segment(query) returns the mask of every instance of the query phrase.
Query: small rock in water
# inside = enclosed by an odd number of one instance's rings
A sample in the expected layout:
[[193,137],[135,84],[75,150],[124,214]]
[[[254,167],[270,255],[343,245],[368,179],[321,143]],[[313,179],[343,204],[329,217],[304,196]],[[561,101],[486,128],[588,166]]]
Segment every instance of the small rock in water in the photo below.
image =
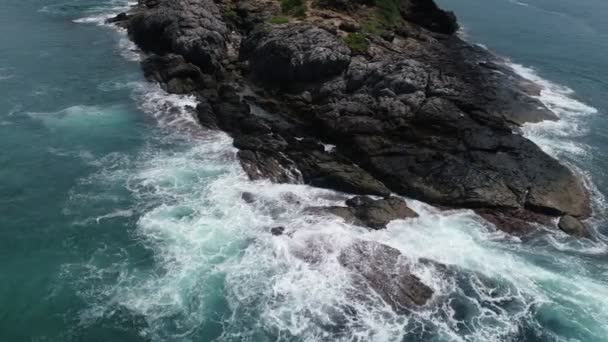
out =
[[249,192],[243,192],[241,196],[242,199],[247,203],[253,203],[255,200],[255,196],[253,193]]
[[381,229],[386,228],[386,225],[393,220],[418,217],[418,214],[409,208],[404,200],[397,197],[393,197],[377,200],[364,196],[357,196],[346,201],[347,206],[353,209],[356,217],[367,226],[374,229]]
[[415,275],[411,273],[406,259],[399,250],[376,242],[359,240],[346,248],[339,255],[338,260],[342,266],[351,271],[359,284],[365,284],[379,295],[399,313],[426,304],[433,294],[433,290],[425,284]]
[[364,196],[356,196],[346,201],[347,207],[333,206],[335,207],[317,207],[309,208],[309,211],[323,213],[321,212],[330,213],[343,218],[348,223],[362,226],[366,226],[373,229],[381,229],[386,228],[386,225],[393,220],[418,217],[418,214],[408,207],[405,201],[397,197],[390,197],[377,200]]
[[279,236],[283,234],[285,230],[285,228],[281,226],[277,226],[279,227],[275,227],[271,228],[271,234],[275,236]]
[[559,229],[568,234],[573,236],[580,237],[589,237],[589,233],[581,221],[570,215],[566,215],[561,217],[558,224]]

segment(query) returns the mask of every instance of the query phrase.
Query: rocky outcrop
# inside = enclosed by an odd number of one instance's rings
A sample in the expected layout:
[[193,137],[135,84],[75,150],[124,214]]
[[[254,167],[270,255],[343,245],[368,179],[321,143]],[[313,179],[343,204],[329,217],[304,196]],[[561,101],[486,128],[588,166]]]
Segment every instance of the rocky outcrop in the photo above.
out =
[[397,312],[404,312],[426,304],[433,295],[433,290],[422,282],[418,277],[411,273],[408,262],[397,249],[374,242],[361,240],[354,243],[342,251],[338,258],[341,265],[351,271],[356,283],[368,287],[376,293]]
[[273,29],[269,30],[263,26],[249,35],[242,45],[240,54],[241,59],[249,61],[251,69],[251,76],[260,81],[279,83],[316,81],[340,74],[345,70],[350,61],[350,51],[341,39],[321,28],[305,24],[286,25],[283,29]]
[[363,196],[357,196],[346,201],[346,207],[337,206],[331,207],[321,207],[309,208],[309,211],[316,213],[329,213],[341,217],[348,223],[368,227],[374,229],[384,229],[389,222],[399,219],[414,218],[419,215],[408,207],[404,200],[397,197],[391,197],[375,200],[369,197]]
[[[361,31],[354,42],[341,27],[344,22],[366,19],[375,1],[356,1],[341,5],[339,1],[316,1],[310,16],[282,24],[262,23],[277,12],[278,2],[246,0],[217,3],[210,0],[142,0],[133,12],[116,19],[142,49],[153,54],[143,62],[146,77],[158,81],[169,92],[196,94],[200,102],[197,111],[198,120],[207,127],[225,130],[233,136],[243,168],[252,179],[268,178],[276,182],[300,182],[359,195],[388,196],[391,192],[447,207],[462,207],[497,213],[496,221],[509,225],[512,212],[518,219],[568,215],[580,218],[589,215],[588,194],[573,173],[520,134],[518,128],[522,123],[556,119],[555,115],[533,97],[539,90],[517,75],[495,56],[452,35],[457,27],[454,15],[439,9],[432,0],[403,0],[399,3],[398,20],[382,28],[382,35]],[[340,9],[341,13],[326,10],[324,6]],[[516,232],[518,224],[504,229]],[[383,226],[381,221],[373,222],[372,226]]]

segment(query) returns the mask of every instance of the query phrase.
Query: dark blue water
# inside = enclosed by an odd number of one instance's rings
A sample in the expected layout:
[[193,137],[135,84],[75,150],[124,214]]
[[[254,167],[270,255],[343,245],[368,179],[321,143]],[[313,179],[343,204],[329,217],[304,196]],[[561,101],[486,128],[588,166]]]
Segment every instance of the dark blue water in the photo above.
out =
[[[121,32],[101,24],[104,18],[128,5],[122,0],[7,0],[0,2],[0,220],[0,341],[403,341],[563,341],[608,341],[608,255],[603,194],[607,193],[608,99],[608,20],[608,4],[602,1],[526,0],[526,4],[505,0],[441,0],[442,5],[459,13],[466,37],[510,58],[521,73],[545,86],[541,99],[562,117],[561,122],[527,126],[523,131],[547,151],[563,160],[587,179],[595,197],[596,215],[590,222],[598,241],[576,241],[555,231],[523,242],[494,231],[469,211],[442,213],[420,202],[409,202],[421,215],[419,219],[394,223],[384,232],[368,232],[330,218],[311,218],[300,213],[305,206],[338,203],[334,193],[299,185],[280,185],[248,181],[236,160],[228,136],[199,129],[190,115],[191,98],[168,95],[142,79],[136,53]],[[373,296],[360,303],[348,294],[359,290],[335,260],[339,249],[360,238],[387,243],[413,260],[424,257],[459,267],[458,275],[442,276],[438,270],[418,264],[415,269],[420,278],[435,290],[435,300],[428,310],[401,317]],[[290,237],[272,238],[267,229],[280,224],[295,233]],[[242,191],[255,192],[262,200],[249,206],[240,199]],[[302,261],[312,254],[319,262],[312,264]]]

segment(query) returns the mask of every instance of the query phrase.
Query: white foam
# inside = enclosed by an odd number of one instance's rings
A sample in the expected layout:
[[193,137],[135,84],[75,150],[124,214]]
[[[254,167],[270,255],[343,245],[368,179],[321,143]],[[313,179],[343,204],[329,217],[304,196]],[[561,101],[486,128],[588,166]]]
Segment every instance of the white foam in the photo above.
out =
[[574,91],[567,87],[555,84],[540,77],[533,69],[512,63],[508,65],[522,77],[533,82],[541,87],[541,93],[537,98],[549,109],[558,116],[559,121],[545,121],[538,123],[528,123],[523,126],[524,135],[538,145],[546,152],[555,157],[576,156],[584,156],[590,148],[584,144],[576,142],[572,139],[586,135],[589,130],[584,121],[589,115],[597,113],[597,109],[583,103],[573,98]]
[[170,94],[163,90],[159,85],[146,82],[136,82],[130,84],[134,89],[133,96],[143,111],[152,115],[161,127],[165,128],[169,128],[174,131],[187,132],[192,135],[199,135],[204,133],[195,116],[195,109],[198,104],[195,97],[191,95],[182,95]]
[[13,68],[4,68],[0,67],[0,81],[8,80],[13,78],[14,77]]
[[53,112],[26,112],[25,114],[29,116],[33,119],[42,122],[48,129],[61,131],[65,134],[102,134],[107,133],[111,134],[115,127],[120,127],[124,121],[129,120],[129,116],[125,114],[125,109],[121,106],[103,106],[75,105]]
[[509,2],[510,2],[517,5],[526,7],[530,7],[530,4],[522,2],[515,0],[509,0]]

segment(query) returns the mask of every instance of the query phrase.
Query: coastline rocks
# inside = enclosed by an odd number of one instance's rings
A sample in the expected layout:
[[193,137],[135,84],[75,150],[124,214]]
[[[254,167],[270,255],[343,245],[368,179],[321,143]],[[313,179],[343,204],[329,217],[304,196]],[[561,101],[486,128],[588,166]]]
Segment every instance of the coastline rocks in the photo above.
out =
[[107,19],[106,20],[105,22],[111,24],[115,24],[119,26],[124,28],[126,23],[131,17],[130,15],[124,12],[121,12],[115,16]]
[[[141,2],[126,19],[131,38],[145,51],[154,54],[143,62],[146,77],[159,81],[168,92],[196,94],[198,100],[197,115],[202,125],[223,130],[232,135],[243,168],[251,179],[268,178],[275,182],[304,183],[359,195],[387,196],[392,192],[442,206],[501,212],[500,221],[509,222],[508,216],[517,213],[515,218],[570,215],[581,219],[590,214],[588,194],[573,173],[520,134],[517,129],[524,123],[556,118],[539,100],[530,96],[536,92],[526,81],[489,52],[449,34],[456,24],[452,15],[439,9],[432,0],[402,0],[399,4],[402,26],[390,42],[372,34],[365,35],[369,46],[366,54],[353,56],[338,32],[334,34],[314,25],[309,17],[281,25],[263,24],[229,32],[224,21],[232,5],[208,0],[151,0]],[[239,8],[257,7],[261,18],[276,10],[276,6],[263,6],[242,0]],[[358,2],[350,4],[358,8],[339,15],[346,18],[366,8]],[[356,207],[339,210],[362,221]],[[373,218],[370,225],[375,228],[385,225],[384,220]]]
[[575,218],[569,215],[564,215],[566,216],[561,217],[558,223],[558,228],[564,232],[572,236],[579,237],[591,237],[588,231],[585,227],[582,222]]
[[290,24],[277,27],[263,27],[250,34],[243,43],[241,49],[241,59],[250,61],[253,77],[264,82],[277,83],[317,81],[340,73],[346,68],[350,60],[350,51],[343,41],[327,31],[309,24]]
[[375,292],[397,312],[405,312],[426,304],[433,295],[433,290],[422,282],[419,278],[411,273],[407,261],[397,249],[376,242],[359,240],[342,250],[338,258],[339,263],[351,272],[356,283],[361,287],[367,287]]
[[147,9],[134,14],[127,27],[129,35],[134,42],[145,51],[156,53],[161,55],[167,53],[173,53],[181,55],[188,61],[200,67],[204,72],[213,73],[221,69],[221,62],[225,56],[227,28],[221,17],[219,9],[212,0],[174,0],[172,1],[164,1],[146,2]]
[[190,63],[186,62],[182,56],[173,54],[163,55],[164,56],[153,55],[146,58],[142,63],[142,67],[145,77],[156,81],[168,92],[178,94],[189,94],[203,88],[207,83],[204,76],[198,67]]
[[338,206],[332,207],[318,207],[310,208],[308,211],[324,213],[329,213],[341,217],[348,223],[368,227],[375,230],[386,228],[386,225],[393,220],[418,217],[418,214],[409,208],[403,199],[396,197],[390,197],[383,199],[375,200],[369,197],[363,196],[357,196],[346,201],[347,208]]

